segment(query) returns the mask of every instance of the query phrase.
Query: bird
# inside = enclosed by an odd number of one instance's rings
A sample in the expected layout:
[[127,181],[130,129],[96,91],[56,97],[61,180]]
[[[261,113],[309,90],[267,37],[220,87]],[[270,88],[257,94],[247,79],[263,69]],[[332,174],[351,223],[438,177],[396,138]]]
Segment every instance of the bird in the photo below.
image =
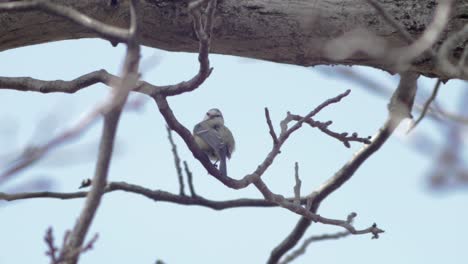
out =
[[219,160],[220,164],[219,169],[222,176],[227,177],[226,158],[230,159],[235,147],[235,141],[231,131],[224,124],[224,119],[220,110],[215,108],[208,110],[203,120],[194,126],[193,133],[195,142],[202,151],[207,155],[210,160],[215,162],[215,166]]

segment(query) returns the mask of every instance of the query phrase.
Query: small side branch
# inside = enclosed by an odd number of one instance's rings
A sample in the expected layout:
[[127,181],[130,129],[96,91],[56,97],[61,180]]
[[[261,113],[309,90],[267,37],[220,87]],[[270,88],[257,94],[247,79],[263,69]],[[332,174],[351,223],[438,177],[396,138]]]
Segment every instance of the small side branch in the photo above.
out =
[[191,171],[190,170],[186,161],[184,161],[183,164],[184,164],[184,168],[187,178],[187,180],[189,187],[190,192],[192,197],[196,197],[197,195],[195,191],[194,185],[193,182],[193,176]]
[[296,183],[294,187],[294,203],[297,207],[298,206],[300,205],[300,201],[301,183],[302,183],[299,177],[299,167],[298,162],[295,162],[295,181]]
[[267,124],[269,128],[269,132],[272,138],[274,146],[278,144],[278,138],[275,131],[271,121],[270,114],[268,108],[265,107],[265,115]]
[[167,131],[168,135],[168,139],[171,145],[171,148],[173,155],[176,171],[178,176],[179,186],[179,194],[183,196],[185,195],[184,186],[185,188],[183,178],[181,164],[180,166],[181,161],[177,151],[177,147],[173,140],[171,130],[170,128],[166,126]]
[[[58,255],[60,249],[55,246],[53,232],[52,227],[49,227],[46,232],[44,239],[48,249],[45,253],[50,259],[50,264],[62,264],[69,260]],[[72,258],[77,256],[88,251],[92,250],[94,245],[98,238],[98,234],[95,234],[91,240],[82,248],[76,250],[71,254]],[[69,237],[70,233],[68,230],[63,241],[62,248],[65,246],[66,242]]]
[[437,95],[439,88],[442,82],[442,80],[440,79],[438,79],[433,89],[433,91],[429,99],[425,102],[422,110],[420,115],[417,120],[413,123],[412,124],[407,133],[408,133],[416,127],[422,120],[425,116],[428,111],[431,104],[435,99]]
[[[350,148],[351,146],[350,142],[358,142],[366,144],[370,144],[371,143],[370,138],[372,137],[359,137],[358,132],[353,132],[350,136],[348,132],[338,133],[333,131],[328,128],[333,122],[331,121],[323,122],[319,121],[315,121],[311,117],[304,122],[314,128],[317,128],[324,133],[340,141],[344,144],[345,147]],[[291,113],[290,118],[291,120],[295,120],[297,121],[303,119],[303,117],[299,115],[292,115]]]
[[342,231],[344,232],[338,232],[334,234],[327,234],[316,236],[312,236],[304,240],[303,244],[297,249],[292,252],[288,255],[281,261],[278,263],[282,264],[285,264],[290,263],[299,257],[305,254],[307,249],[309,245],[315,242],[327,240],[335,240],[346,237],[350,235],[350,233],[346,231]]

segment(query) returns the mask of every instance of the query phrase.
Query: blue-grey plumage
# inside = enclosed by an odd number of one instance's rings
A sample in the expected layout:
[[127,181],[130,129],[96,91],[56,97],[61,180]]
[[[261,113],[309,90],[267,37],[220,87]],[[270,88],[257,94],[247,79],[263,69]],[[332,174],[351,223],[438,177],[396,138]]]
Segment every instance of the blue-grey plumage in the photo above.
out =
[[227,176],[226,162],[226,158],[230,158],[235,148],[235,141],[231,132],[224,124],[224,120],[222,114],[219,109],[214,108],[209,110],[206,114],[204,120],[195,126],[193,132],[195,141],[201,150],[206,153],[210,160],[217,162],[218,160],[220,163],[220,171],[223,176]]

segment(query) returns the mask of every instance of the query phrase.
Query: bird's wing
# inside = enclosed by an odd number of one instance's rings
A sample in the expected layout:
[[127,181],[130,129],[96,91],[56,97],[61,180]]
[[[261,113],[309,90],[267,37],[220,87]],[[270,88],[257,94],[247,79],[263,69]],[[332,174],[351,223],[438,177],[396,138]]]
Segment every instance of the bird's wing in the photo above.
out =
[[204,140],[214,151],[218,158],[220,162],[220,171],[223,176],[227,177],[226,160],[226,156],[230,154],[225,143],[222,138],[221,134],[217,130],[210,128],[205,127],[201,124],[197,124],[194,129],[194,134],[198,136]]
[[194,134],[195,134],[204,140],[208,145],[212,147],[215,152],[220,152],[220,150],[224,149],[225,144],[219,132],[214,129],[208,128],[205,127],[199,124],[195,126],[194,130]]

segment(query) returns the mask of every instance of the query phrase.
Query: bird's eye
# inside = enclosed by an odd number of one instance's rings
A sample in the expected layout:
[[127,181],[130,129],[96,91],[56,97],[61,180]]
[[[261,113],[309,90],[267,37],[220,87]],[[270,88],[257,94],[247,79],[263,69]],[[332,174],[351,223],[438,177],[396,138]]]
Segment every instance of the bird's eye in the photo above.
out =
[[208,116],[210,116],[210,113],[208,112],[205,114]]

